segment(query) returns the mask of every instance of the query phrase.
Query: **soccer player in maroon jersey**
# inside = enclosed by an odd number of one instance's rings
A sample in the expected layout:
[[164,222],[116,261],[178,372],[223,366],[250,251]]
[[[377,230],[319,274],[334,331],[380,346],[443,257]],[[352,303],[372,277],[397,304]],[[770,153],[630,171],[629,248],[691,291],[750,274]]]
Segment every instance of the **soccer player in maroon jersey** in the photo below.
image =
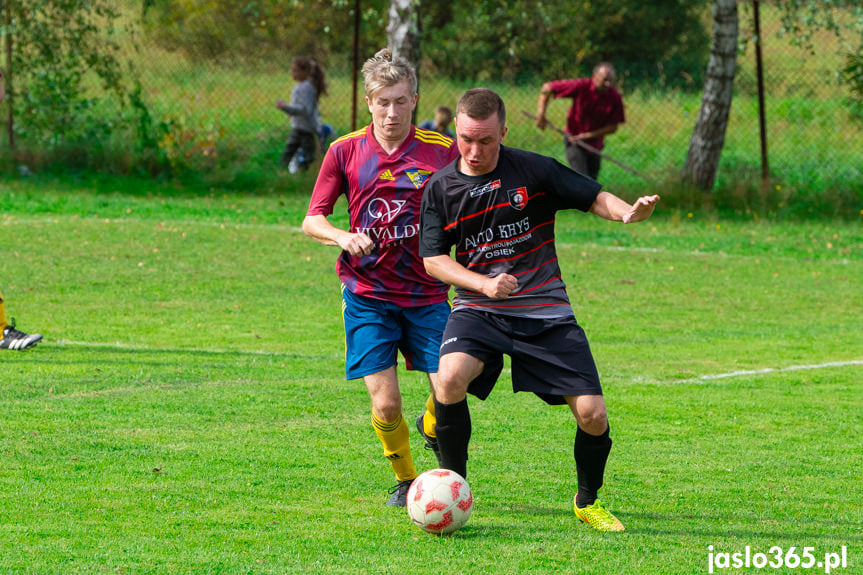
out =
[[[303,224],[304,232],[322,244],[336,246],[341,250],[336,267],[342,285],[343,311],[346,336],[346,378],[363,378],[371,398],[372,424],[398,480],[387,505],[405,506],[407,491],[417,474],[410,451],[408,427],[402,416],[402,401],[397,376],[397,350],[401,350],[407,368],[426,372],[432,382],[437,377],[440,340],[449,313],[448,286],[428,275],[418,254],[419,212],[424,186],[432,173],[451,162],[458,155],[453,139],[434,132],[414,128],[411,116],[418,100],[415,70],[401,58],[393,59],[389,49],[383,49],[363,65],[365,97],[373,121],[368,126],[335,140],[325,155]],[[417,424],[430,446],[434,447],[434,406],[431,395]],[[328,220],[340,195],[346,195],[350,220],[349,230],[336,227]]]
[[574,450],[578,488],[574,503],[575,515],[600,531],[622,531],[624,527],[597,499],[611,445],[607,415],[597,371],[585,334],[574,317],[558,263],[554,231],[556,211],[574,208],[612,221],[637,222],[650,217],[659,196],[643,196],[632,205],[601,189],[600,184],[550,158],[500,145],[507,130],[504,101],[488,88],[465,91],[456,108],[456,135],[460,157],[436,173],[428,183],[422,203],[420,253],[430,275],[456,287],[456,295],[443,337],[438,377],[434,384],[436,435],[442,466],[465,476],[471,425],[466,393],[484,399],[489,395],[501,370],[503,353],[511,356],[513,390],[533,392],[549,404],[568,404],[577,422]]

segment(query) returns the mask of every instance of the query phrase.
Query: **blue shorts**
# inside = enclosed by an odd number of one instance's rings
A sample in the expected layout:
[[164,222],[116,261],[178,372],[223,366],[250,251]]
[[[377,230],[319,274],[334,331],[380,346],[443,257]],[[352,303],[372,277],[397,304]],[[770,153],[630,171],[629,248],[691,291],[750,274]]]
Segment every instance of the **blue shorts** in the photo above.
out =
[[431,373],[438,372],[439,351],[443,333],[450,311],[449,303],[445,301],[440,303],[416,307],[401,307],[392,303],[356,295],[342,286],[344,324],[346,337],[346,379],[355,379],[382,371],[397,364],[397,350],[402,351],[407,369]]

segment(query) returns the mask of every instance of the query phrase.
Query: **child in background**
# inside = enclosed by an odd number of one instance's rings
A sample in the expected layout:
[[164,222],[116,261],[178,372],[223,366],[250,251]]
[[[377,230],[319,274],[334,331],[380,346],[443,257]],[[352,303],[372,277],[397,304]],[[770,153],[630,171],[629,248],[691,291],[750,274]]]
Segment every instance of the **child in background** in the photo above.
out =
[[[322,155],[325,154],[330,144],[336,139],[337,135],[332,125],[321,122],[318,126],[317,134],[318,146]],[[301,165],[306,163],[304,150],[301,146],[288,165],[290,174],[297,173]]]
[[324,71],[316,61],[309,57],[295,57],[292,63],[291,74],[296,83],[291,94],[291,100],[289,104],[278,98],[276,107],[291,116],[291,124],[292,130],[287,142],[285,150],[282,156],[282,166],[288,166],[298,150],[303,149],[303,159],[298,168],[305,170],[313,161],[315,157],[315,137],[320,121],[318,109],[318,101],[320,97],[326,94],[326,84]]
[[421,129],[434,131],[454,139],[455,137],[451,130],[449,128],[453,118],[452,112],[450,108],[446,106],[438,106],[435,110],[434,120],[421,123],[419,127]]

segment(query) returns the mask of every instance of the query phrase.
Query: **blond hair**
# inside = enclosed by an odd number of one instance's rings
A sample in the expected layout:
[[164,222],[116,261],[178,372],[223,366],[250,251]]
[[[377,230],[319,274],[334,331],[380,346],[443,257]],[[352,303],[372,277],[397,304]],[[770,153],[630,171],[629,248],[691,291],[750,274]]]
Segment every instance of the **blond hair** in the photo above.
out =
[[414,68],[403,58],[399,57],[394,59],[390,48],[384,48],[376,53],[374,57],[367,60],[362,67],[365,93],[370,99],[378,90],[395,85],[402,81],[407,80],[412,94],[417,94],[417,78]]

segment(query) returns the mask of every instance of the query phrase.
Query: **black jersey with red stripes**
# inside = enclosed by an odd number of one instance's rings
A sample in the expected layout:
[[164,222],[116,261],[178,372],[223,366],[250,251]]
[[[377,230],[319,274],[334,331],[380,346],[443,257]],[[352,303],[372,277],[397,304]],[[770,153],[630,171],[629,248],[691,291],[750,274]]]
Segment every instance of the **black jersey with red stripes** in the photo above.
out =
[[600,184],[551,158],[530,152],[501,146],[498,164],[492,172],[481,176],[469,176],[457,171],[458,159],[435,173],[426,186],[421,208],[420,257],[449,255],[455,245],[455,260],[469,270],[491,277],[504,273],[516,276],[519,287],[506,299],[494,299],[473,291],[457,287],[453,310],[467,307],[502,314],[541,318],[570,316],[572,312],[557,260],[554,225],[556,212],[563,209],[589,210],[601,188]]

